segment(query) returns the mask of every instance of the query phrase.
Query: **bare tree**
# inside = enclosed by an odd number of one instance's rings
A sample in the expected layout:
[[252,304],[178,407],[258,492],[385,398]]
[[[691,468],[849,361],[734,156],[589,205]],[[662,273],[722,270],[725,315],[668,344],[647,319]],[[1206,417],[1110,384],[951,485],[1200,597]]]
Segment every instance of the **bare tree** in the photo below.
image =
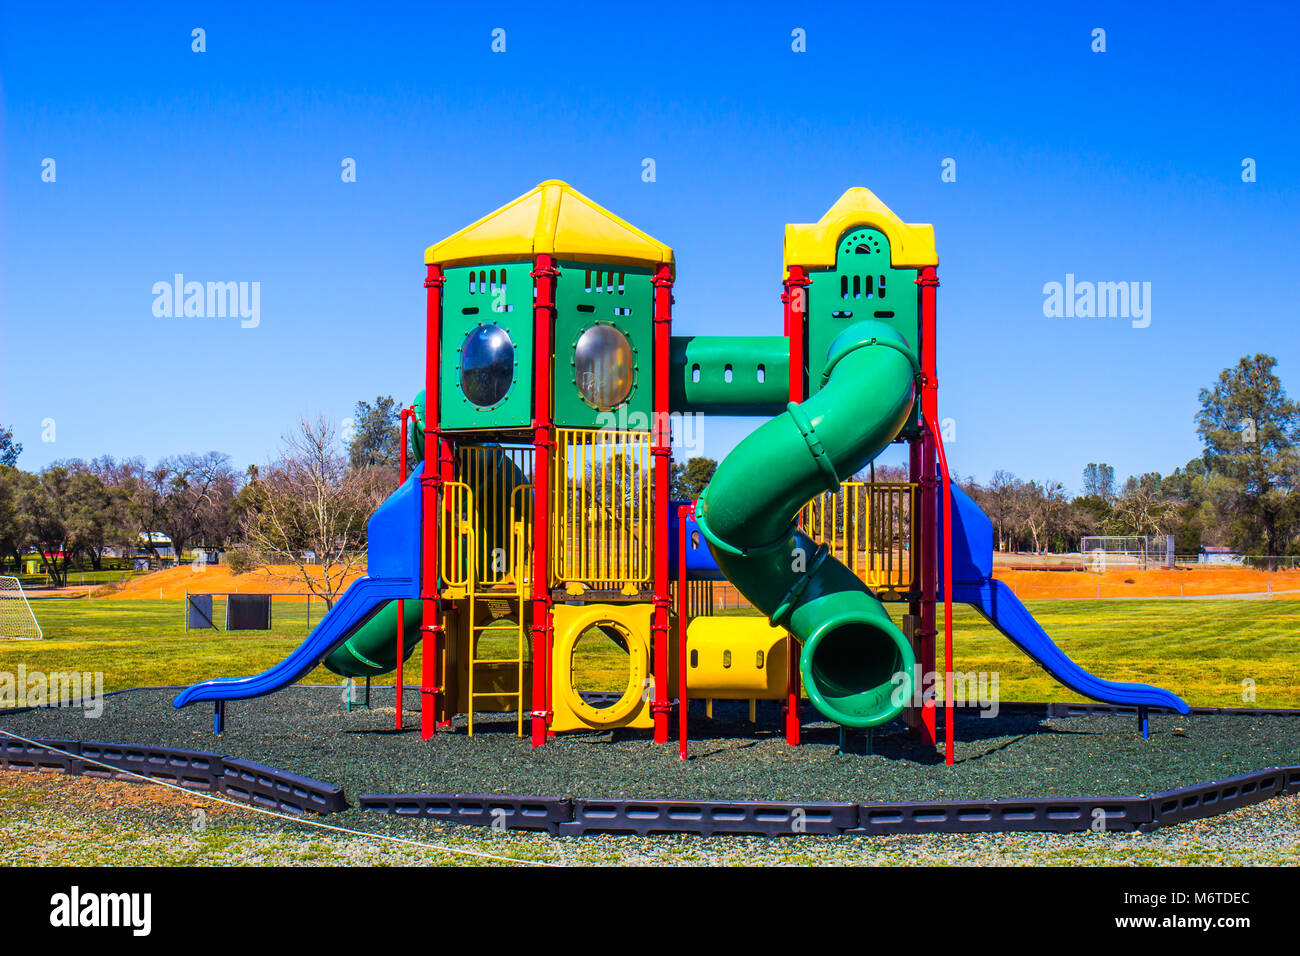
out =
[[366,522],[388,490],[369,469],[352,471],[338,446],[336,429],[323,415],[315,420],[301,418],[297,430],[283,438],[280,456],[250,481],[242,523],[245,538],[261,563],[275,576],[299,582],[331,608],[349,580],[365,565]]
[[163,528],[171,539],[178,559],[187,544],[193,541],[210,546],[224,545],[230,536],[230,515],[236,489],[237,477],[226,454],[213,451],[203,454],[187,454],[164,462],[170,472],[170,486],[163,515]]
[[1181,502],[1165,493],[1161,485],[1161,476],[1156,473],[1150,473],[1137,477],[1130,477],[1114,506],[1115,518],[1123,533],[1143,535],[1162,535],[1172,531],[1179,517]]

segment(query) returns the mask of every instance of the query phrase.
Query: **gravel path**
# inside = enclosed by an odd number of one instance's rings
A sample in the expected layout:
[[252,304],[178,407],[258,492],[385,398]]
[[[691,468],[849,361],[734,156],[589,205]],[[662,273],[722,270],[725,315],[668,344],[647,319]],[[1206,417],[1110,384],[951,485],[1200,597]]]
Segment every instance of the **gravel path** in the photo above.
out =
[[439,846],[411,847],[372,836],[343,835],[313,827],[309,822],[281,821],[154,786],[48,774],[11,772],[0,774],[0,866],[47,865],[97,866],[148,865],[219,866],[262,865],[511,865],[472,855],[481,853],[562,865],[1065,865],[1300,865],[1300,796],[1281,798],[1219,816],[1145,834],[994,834],[875,837],[638,837],[597,835],[565,839],[534,833],[496,832],[367,814],[357,810],[329,817],[329,823]]

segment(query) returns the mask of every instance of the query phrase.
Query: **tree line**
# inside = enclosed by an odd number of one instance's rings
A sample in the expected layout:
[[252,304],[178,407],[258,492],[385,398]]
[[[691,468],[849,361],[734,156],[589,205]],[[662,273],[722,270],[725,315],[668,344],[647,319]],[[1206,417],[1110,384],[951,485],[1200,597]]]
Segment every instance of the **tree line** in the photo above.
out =
[[233,570],[242,571],[259,565],[286,563],[299,569],[306,587],[330,602],[364,555],[366,520],[397,481],[397,403],[390,397],[356,404],[355,427],[340,452],[338,432],[323,418],[300,420],[296,428],[282,438],[277,455],[264,466],[250,466],[240,473],[227,453],[213,451],[165,457],[152,464],[142,458],[60,459],[34,473],[17,467],[23,446],[14,440],[12,428],[0,426],[0,562],[20,566],[24,554],[35,552],[54,587],[64,586],[71,568],[102,569],[109,550],[129,557],[141,552],[160,560],[165,546],[156,536],[166,535],[177,559],[187,550],[226,550]]
[[[141,458],[67,459],[30,473],[17,466],[22,449],[9,428],[0,427],[0,560],[17,564],[32,549],[43,556],[44,570],[61,586],[74,564],[99,569],[108,548],[132,555],[139,548],[160,557],[156,533],[166,534],[178,557],[187,549],[228,549],[235,568],[278,563],[298,565],[306,586],[331,601],[338,583],[355,571],[363,556],[366,519],[398,482],[399,404],[389,395],[357,404],[350,429],[341,436],[325,418],[302,419],[267,464],[238,471],[227,454],[216,451],[175,455],[150,464]],[[1271,355],[1246,356],[1200,393],[1195,421],[1203,452],[1169,474],[1143,473],[1117,484],[1113,467],[1104,462],[1089,463],[1082,472],[1082,493],[1073,496],[1060,480],[1024,480],[1003,469],[984,484],[954,476],[990,517],[999,551],[1073,551],[1082,535],[1174,535],[1177,553],[1194,553],[1204,545],[1228,546],[1246,553],[1274,556],[1300,554],[1300,407],[1286,395]],[[702,456],[673,466],[672,497],[697,498],[711,479],[717,462]],[[879,480],[906,480],[903,469],[875,469]]]

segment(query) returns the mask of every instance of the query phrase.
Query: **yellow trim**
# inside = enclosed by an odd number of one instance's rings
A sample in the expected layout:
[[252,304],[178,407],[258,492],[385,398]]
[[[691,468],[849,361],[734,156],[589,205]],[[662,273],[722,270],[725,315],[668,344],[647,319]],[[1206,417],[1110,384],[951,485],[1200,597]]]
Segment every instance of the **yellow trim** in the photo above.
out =
[[[554,713],[550,729],[559,732],[570,730],[653,726],[649,702],[653,696],[648,678],[651,672],[651,620],[654,609],[649,605],[597,605],[579,606],[557,605],[553,608],[554,642],[552,653],[553,679],[552,705]],[[628,682],[620,699],[609,707],[599,708],[584,701],[573,686],[572,661],[573,650],[580,636],[591,627],[602,622],[614,623],[623,631],[627,640],[629,655]]]
[[673,264],[672,249],[604,208],[562,181],[549,180],[425,250],[425,263],[449,266],[530,259],[539,254],[551,254],[557,258],[652,268],[664,263]]
[[836,249],[841,236],[850,229],[866,226],[878,229],[885,234],[890,243],[891,265],[896,268],[916,268],[938,265],[933,225],[904,222],[867,188],[854,187],[844,193],[816,224],[786,224],[783,262],[787,278],[792,264],[809,268],[833,268],[836,261]]

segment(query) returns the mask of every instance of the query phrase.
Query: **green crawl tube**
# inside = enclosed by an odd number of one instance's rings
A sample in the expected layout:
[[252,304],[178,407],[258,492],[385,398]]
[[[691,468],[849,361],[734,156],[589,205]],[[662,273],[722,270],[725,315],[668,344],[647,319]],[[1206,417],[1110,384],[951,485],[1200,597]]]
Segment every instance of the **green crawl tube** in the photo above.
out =
[[907,639],[861,580],[797,527],[795,517],[809,500],[854,474],[889,445],[907,419],[915,398],[916,359],[899,333],[879,321],[863,321],[850,326],[834,340],[820,391],[760,426],[723,460],[698,503],[695,517],[723,574],[776,625],[784,627],[801,643],[800,669],[807,693],[820,713],[845,727],[863,728],[883,724],[898,715],[914,691],[916,662]]

